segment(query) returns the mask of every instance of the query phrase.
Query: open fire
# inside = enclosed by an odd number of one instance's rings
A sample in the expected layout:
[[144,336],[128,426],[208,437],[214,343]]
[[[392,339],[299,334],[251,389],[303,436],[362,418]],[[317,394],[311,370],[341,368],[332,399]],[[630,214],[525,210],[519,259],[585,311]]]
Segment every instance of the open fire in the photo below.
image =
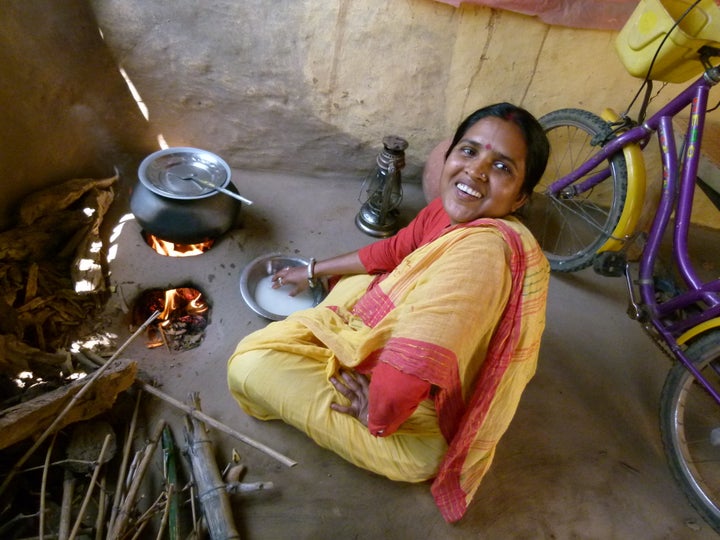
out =
[[185,257],[196,256],[204,253],[211,249],[214,244],[215,240],[211,239],[203,242],[192,244],[182,244],[168,241],[142,230],[142,235],[146,243],[154,250],[161,255],[173,257]]
[[199,290],[191,287],[181,287],[167,290],[154,289],[143,292],[135,303],[134,314],[134,324],[140,324],[146,320],[157,310],[161,313],[148,328],[147,333],[147,348],[165,347],[170,351],[182,351],[194,348],[201,344],[209,319],[210,307]]

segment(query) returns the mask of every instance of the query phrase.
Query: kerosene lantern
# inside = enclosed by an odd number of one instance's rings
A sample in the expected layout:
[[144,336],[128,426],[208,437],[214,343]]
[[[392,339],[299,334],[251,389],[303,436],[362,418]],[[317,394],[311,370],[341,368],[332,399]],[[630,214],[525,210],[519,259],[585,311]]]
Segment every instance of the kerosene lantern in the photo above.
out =
[[376,237],[388,237],[393,235],[398,229],[399,206],[402,199],[401,170],[405,165],[405,156],[404,152],[408,145],[407,141],[400,137],[391,135],[383,138],[383,149],[377,156],[375,169],[364,179],[363,186],[366,197],[355,219],[356,224],[360,230],[369,235]]

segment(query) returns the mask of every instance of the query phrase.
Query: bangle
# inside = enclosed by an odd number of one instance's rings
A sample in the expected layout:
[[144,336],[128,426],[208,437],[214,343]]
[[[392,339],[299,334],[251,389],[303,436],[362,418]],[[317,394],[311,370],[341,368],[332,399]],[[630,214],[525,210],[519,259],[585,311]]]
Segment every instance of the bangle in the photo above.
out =
[[315,268],[316,260],[315,258],[310,258],[310,259],[307,266],[307,275],[309,280],[313,280],[315,276],[314,273]]
[[315,287],[315,272],[314,274],[316,259],[311,257],[307,266],[307,274],[308,282],[310,287]]

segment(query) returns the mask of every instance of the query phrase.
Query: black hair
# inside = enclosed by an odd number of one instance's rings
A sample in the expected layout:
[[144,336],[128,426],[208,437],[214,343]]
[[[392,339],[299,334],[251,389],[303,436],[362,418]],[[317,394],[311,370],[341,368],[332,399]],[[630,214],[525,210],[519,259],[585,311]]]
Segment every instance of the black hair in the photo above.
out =
[[518,126],[523,135],[527,149],[525,176],[522,188],[523,193],[530,196],[544,173],[547,163],[550,149],[550,145],[544,130],[536,118],[525,109],[506,102],[501,102],[478,109],[467,117],[458,127],[445,157],[447,159],[453,149],[475,123],[487,117],[496,117],[513,123]]

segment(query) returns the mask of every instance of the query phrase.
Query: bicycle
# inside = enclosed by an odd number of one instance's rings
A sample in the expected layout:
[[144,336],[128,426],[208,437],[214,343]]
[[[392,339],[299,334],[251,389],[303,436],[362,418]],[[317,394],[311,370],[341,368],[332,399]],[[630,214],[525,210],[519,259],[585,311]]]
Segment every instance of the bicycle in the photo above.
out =
[[[647,90],[636,122],[626,113],[618,115],[607,109],[601,116],[578,109],[561,109],[539,118],[552,144],[548,169],[522,214],[527,224],[537,238],[554,271],[571,272],[592,266],[601,275],[625,277],[629,298],[628,316],[638,321],[673,362],[660,395],[660,433],[670,470],[691,504],[714,529],[720,533],[720,279],[704,280],[687,253],[694,191],[699,180],[697,174],[704,125],[710,89],[720,82],[720,66],[713,66],[710,59],[720,57],[720,44],[703,44],[697,52],[703,74],[655,113],[645,118],[653,80],[647,74],[643,83]],[[644,148],[657,136],[663,168],[661,197],[648,231],[636,230],[645,195]],[[669,274],[660,264],[660,249],[671,221],[674,225],[671,246],[673,261]],[[672,119],[690,107],[690,123],[678,149]],[[679,23],[704,0],[697,0],[679,17],[658,48],[658,52]],[[635,262],[627,255],[631,246],[641,244],[642,251]],[[646,69],[649,75],[658,57],[657,51]]]

